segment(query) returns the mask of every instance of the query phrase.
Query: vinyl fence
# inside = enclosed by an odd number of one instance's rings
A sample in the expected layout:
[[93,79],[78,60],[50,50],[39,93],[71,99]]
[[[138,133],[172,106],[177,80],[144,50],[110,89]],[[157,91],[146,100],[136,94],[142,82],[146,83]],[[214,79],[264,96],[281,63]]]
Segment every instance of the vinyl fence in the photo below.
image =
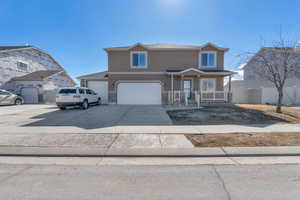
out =
[[[236,88],[232,88],[232,102],[235,103],[240,103],[259,104],[276,104],[277,102],[278,96],[276,88],[265,87],[259,88],[249,88],[240,87]],[[287,105],[300,104],[300,88],[296,87],[285,87],[284,90],[283,100],[283,104]]]

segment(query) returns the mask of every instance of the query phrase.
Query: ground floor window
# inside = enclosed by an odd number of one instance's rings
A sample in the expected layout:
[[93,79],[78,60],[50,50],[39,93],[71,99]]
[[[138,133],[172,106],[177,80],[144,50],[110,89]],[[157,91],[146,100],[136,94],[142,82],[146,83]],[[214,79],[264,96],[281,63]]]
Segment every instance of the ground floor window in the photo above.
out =
[[204,92],[214,92],[216,87],[216,79],[210,78],[208,79],[201,79],[201,91]]

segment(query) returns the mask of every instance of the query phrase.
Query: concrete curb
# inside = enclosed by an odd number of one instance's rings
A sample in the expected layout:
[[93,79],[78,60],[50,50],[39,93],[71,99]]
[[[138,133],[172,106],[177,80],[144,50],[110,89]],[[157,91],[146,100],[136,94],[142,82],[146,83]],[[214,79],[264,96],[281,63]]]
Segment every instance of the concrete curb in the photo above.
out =
[[91,148],[69,147],[0,147],[0,157],[8,156],[41,157],[251,157],[274,156],[300,156],[300,146],[294,146],[292,147],[238,147],[204,148],[135,148],[131,148],[127,149],[121,148],[108,149],[100,148]]

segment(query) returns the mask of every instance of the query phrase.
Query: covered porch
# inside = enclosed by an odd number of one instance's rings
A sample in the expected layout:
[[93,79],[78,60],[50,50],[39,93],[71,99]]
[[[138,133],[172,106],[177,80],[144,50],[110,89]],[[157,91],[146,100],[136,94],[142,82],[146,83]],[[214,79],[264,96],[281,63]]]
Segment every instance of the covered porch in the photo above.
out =
[[[168,76],[170,76],[170,90],[167,91],[168,100],[168,104],[196,105],[211,103],[231,103],[231,77],[235,72],[224,70],[217,70],[219,69],[212,70],[204,69],[206,70],[201,70],[194,68],[190,68],[185,70],[167,70]],[[224,90],[224,78],[229,76],[229,87],[227,91]]]

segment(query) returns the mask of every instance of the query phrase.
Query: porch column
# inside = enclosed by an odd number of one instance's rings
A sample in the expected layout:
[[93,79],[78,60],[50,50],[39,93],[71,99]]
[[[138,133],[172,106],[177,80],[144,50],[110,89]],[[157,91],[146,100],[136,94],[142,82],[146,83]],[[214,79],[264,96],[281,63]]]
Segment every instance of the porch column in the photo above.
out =
[[173,105],[174,101],[174,76],[172,72],[171,74],[171,102]]
[[198,79],[198,89],[199,101],[201,101],[201,78],[200,80],[201,76],[199,75],[197,75]]
[[181,75],[180,86],[180,102],[182,102],[182,97],[183,97],[185,96],[181,94],[184,94],[183,89],[183,79],[184,75]]
[[231,85],[232,75],[230,75],[229,78],[228,92],[228,98],[227,96],[228,100],[227,99],[228,103],[231,103]]

